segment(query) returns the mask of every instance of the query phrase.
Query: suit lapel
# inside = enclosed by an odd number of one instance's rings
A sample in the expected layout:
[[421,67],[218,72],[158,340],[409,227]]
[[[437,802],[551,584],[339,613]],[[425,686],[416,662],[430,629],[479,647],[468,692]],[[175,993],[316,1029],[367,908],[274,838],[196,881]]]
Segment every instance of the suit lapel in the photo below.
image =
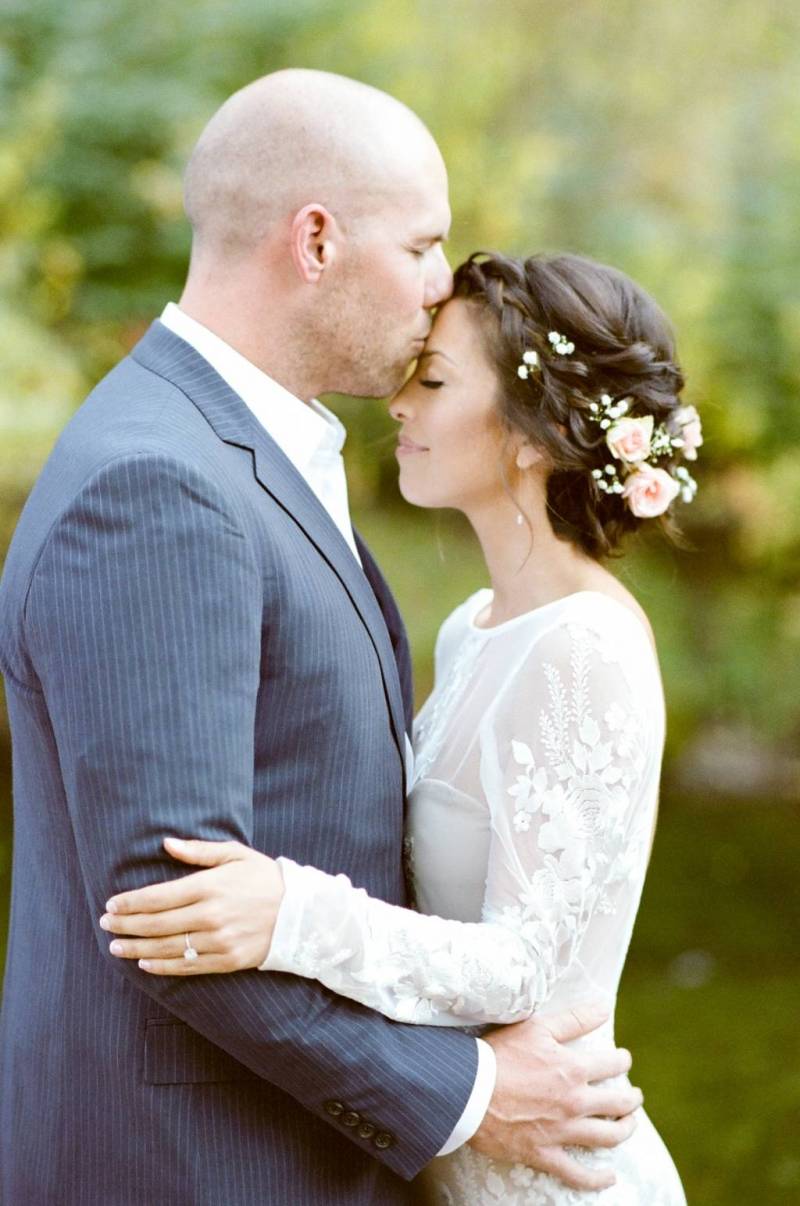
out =
[[413,724],[414,691],[411,653],[406,630],[398,605],[370,550],[359,533],[354,530],[355,539],[364,570],[380,607],[389,635],[393,650],[401,687],[406,732],[411,736]]
[[[170,381],[183,391],[204,416],[222,441],[250,450],[253,455],[254,475],[261,486],[296,523],[339,579],[369,635],[379,660],[393,732],[401,762],[405,767],[404,702],[395,654],[385,619],[370,582],[334,522],[307,483],[241,399],[197,351],[159,322],[155,322],[131,353],[134,360]],[[371,556],[365,566],[374,566]]]

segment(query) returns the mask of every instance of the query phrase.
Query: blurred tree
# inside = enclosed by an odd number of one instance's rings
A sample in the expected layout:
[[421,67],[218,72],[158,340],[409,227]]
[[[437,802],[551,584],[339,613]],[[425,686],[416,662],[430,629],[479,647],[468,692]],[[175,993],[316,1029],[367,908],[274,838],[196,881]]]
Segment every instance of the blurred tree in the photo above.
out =
[[[698,475],[702,492],[683,516],[692,554],[649,541],[618,567],[654,619],[666,680],[673,750],[692,740],[713,748],[718,729],[726,733],[710,782],[730,767],[728,788],[754,792],[722,812],[675,795],[668,799],[625,987],[622,1041],[633,1046],[649,1099],[682,1168],[690,1201],[784,1203],[799,1198],[800,1165],[789,1142],[797,1130],[797,1090],[782,1054],[798,997],[796,960],[770,919],[778,898],[790,933],[796,909],[797,792],[786,774],[734,780],[752,746],[767,772],[800,738],[800,10],[782,0],[725,0],[643,5],[632,0],[214,0],[143,5],[135,0],[0,0],[0,553],[5,549],[22,503],[58,431],[93,382],[125,353],[167,300],[179,295],[190,244],[181,209],[181,171],[195,138],[217,105],[236,88],[270,70],[296,64],[340,71],[390,91],[411,105],[431,125],[449,163],[454,221],[449,253],[454,264],[478,246],[515,252],[572,249],[617,264],[647,286],[674,319],[689,395],[703,410],[706,438]],[[349,475],[356,514],[396,586],[410,623],[423,688],[430,680],[432,636],[442,615],[478,582],[480,562],[462,523],[437,522],[397,505],[391,422],[378,404],[342,399],[336,404],[349,426]],[[704,987],[685,987],[667,966],[676,949],[718,970]],[[6,737],[0,723],[0,810],[10,796]],[[0,881],[8,859],[8,825],[0,814]],[[782,789],[789,807],[759,808]]]
[[[570,248],[616,263],[649,287],[675,320],[691,397],[702,407],[707,436],[700,471],[703,490],[684,520],[696,557],[650,548],[623,569],[654,615],[664,654],[675,736],[720,724],[750,728],[768,742],[800,736],[800,709],[792,670],[800,645],[800,302],[797,295],[800,198],[799,92],[800,14],[775,0],[754,7],[746,0],[649,7],[622,0],[603,5],[571,0],[555,9],[539,0],[463,0],[450,4],[425,0],[242,0],[229,12],[209,0],[148,10],[130,0],[82,0],[68,7],[51,0],[3,0],[4,45],[0,57],[0,231],[0,344],[6,369],[0,380],[2,441],[0,541],[8,538],[18,507],[57,429],[91,383],[123,354],[162,305],[180,289],[190,242],[180,200],[180,173],[195,136],[223,96],[261,73],[295,62],[342,71],[387,89],[413,106],[436,132],[450,167],[454,217],[451,256],[455,262],[478,245],[518,251]],[[357,507],[395,504],[389,421],[377,406],[343,400],[340,407],[350,427],[351,490]]]

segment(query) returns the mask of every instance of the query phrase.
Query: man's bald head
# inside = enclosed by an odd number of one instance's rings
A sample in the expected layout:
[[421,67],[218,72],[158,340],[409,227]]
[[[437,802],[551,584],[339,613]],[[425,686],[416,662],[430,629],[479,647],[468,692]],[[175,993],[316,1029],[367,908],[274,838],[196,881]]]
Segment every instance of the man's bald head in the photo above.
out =
[[341,76],[313,70],[289,69],[263,77],[231,96],[206,125],[190,158],[185,177],[185,208],[195,234],[196,249],[212,254],[241,255],[256,247],[274,226],[311,202],[325,206],[346,231],[352,221],[381,208],[389,198],[411,185],[421,170],[445,173],[435,141],[419,118],[401,102],[368,85]]
[[430,328],[432,310],[450,294],[453,279],[442,246],[450,225],[446,168],[435,142],[421,120],[399,101],[362,83],[323,72],[293,69],[266,76],[233,95],[218,111],[202,133],[187,168],[185,204],[194,232],[189,276],[180,302],[186,311],[303,399],[332,391],[364,396],[384,396],[398,387]]

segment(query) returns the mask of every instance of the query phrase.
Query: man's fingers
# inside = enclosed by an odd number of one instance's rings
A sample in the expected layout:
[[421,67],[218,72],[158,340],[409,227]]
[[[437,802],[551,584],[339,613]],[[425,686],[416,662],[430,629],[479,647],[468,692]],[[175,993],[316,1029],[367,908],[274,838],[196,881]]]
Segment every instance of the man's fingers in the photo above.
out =
[[550,1174],[565,1183],[568,1187],[580,1190],[600,1190],[615,1185],[616,1178],[610,1170],[600,1170],[588,1168],[566,1152],[563,1148],[555,1148],[538,1149],[529,1161],[536,1169]]
[[632,1056],[628,1050],[621,1048],[604,1048],[596,1050],[581,1052],[581,1059],[587,1082],[593,1083],[625,1075],[629,1072],[632,1066]]
[[161,937],[214,928],[209,915],[212,906],[199,902],[180,909],[169,909],[163,912],[125,915],[105,914],[100,920],[100,927],[110,933],[140,937]]
[[599,1028],[610,1016],[608,1008],[598,1003],[576,1006],[563,1012],[548,1016],[537,1015],[538,1021],[544,1023],[558,1042],[565,1043],[590,1033]]
[[591,1148],[613,1148],[628,1139],[638,1125],[635,1115],[630,1114],[621,1119],[587,1118],[576,1120],[570,1129],[570,1145]]
[[619,1119],[627,1116],[643,1106],[643,1094],[638,1087],[624,1084],[592,1087],[586,1092],[584,1115],[595,1117]]

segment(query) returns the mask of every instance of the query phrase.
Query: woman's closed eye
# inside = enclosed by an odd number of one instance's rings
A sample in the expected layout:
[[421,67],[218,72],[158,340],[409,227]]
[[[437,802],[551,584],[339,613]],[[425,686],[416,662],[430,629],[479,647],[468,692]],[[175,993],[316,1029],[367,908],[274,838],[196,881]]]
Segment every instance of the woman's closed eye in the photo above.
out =
[[420,385],[427,389],[436,389],[440,388],[445,384],[444,381],[436,379],[425,378],[420,380]]

